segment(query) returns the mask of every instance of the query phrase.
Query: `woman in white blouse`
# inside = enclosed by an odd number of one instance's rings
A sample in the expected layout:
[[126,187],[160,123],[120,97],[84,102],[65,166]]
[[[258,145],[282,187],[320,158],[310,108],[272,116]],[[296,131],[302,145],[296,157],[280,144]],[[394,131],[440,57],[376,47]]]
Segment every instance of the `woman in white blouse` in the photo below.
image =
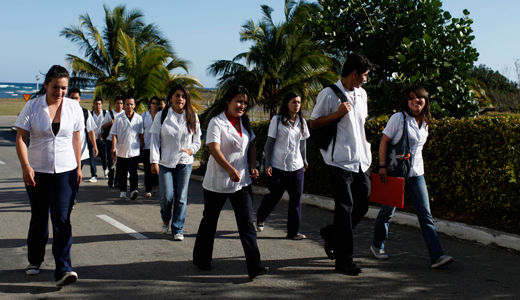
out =
[[199,119],[192,109],[189,91],[180,84],[171,89],[167,98],[171,103],[171,107],[160,112],[155,117],[150,131],[151,135],[150,142],[150,160],[152,173],[159,174],[159,182],[161,217],[163,222],[162,233],[167,234],[170,220],[173,239],[181,242],[184,238],[183,228],[185,222],[189,182],[195,153],[199,150],[201,143],[200,139],[201,133]]
[[[16,140],[16,149],[23,173],[23,178],[30,201],[31,211],[31,218],[27,242],[29,266],[25,269],[27,275],[39,275],[41,264],[44,260],[45,250],[49,232],[48,227],[49,212],[52,221],[53,239],[52,251],[55,259],[55,278],[57,287],[70,284],[76,281],[78,277],[76,272],[72,271],[70,251],[72,244],[70,214],[75,196],[82,178],[80,158],[81,154],[81,132],[84,128],[83,114],[80,105],[75,101],[65,97],[69,81],[69,75],[66,69],[61,66],[55,65],[47,72],[42,90],[38,92],[37,97],[27,102],[17,119],[14,126],[18,128]],[[26,146],[30,137],[30,147]]]
[[227,199],[229,198],[234,211],[240,238],[244,249],[249,278],[252,279],[267,272],[267,268],[261,264],[256,234],[253,221],[251,178],[257,178],[259,174],[256,168],[256,150],[252,141],[255,137],[246,114],[249,101],[247,89],[241,86],[232,86],[227,91],[220,102],[219,107],[214,110],[208,126],[206,141],[210,152],[209,160],[203,182],[204,202],[204,210],[194,246],[193,261],[196,266],[203,270],[211,270],[212,253],[217,225],[220,212]]
[[262,231],[264,227],[264,222],[275,207],[282,197],[286,189],[289,195],[289,202],[287,226],[287,238],[297,240],[306,239],[305,235],[299,232],[301,217],[301,198],[303,191],[304,175],[304,171],[307,167],[306,156],[306,140],[310,135],[301,111],[301,97],[296,93],[293,92],[286,95],[280,108],[279,114],[273,117],[270,123],[266,144],[264,148],[265,156],[265,173],[270,177],[268,187],[270,193],[265,195],[257,211],[257,231]]
[[[407,126],[412,165],[408,175],[405,179],[405,192],[413,202],[415,210],[430,257],[431,268],[438,268],[454,261],[452,257],[444,254],[435,227],[434,221],[430,211],[428,192],[424,176],[424,170],[422,154],[422,149],[427,139],[430,120],[430,105],[427,92],[422,86],[412,86],[403,92],[403,113],[399,112],[392,115],[383,131],[383,135],[380,143],[379,154],[379,175],[382,182],[387,182],[387,166],[386,155],[388,143],[397,144],[401,138],[403,131],[403,123]],[[395,211],[395,207],[383,205],[380,210],[375,223],[374,236],[370,249],[375,258],[382,259],[388,259],[389,257],[384,248],[387,240],[390,221]]]

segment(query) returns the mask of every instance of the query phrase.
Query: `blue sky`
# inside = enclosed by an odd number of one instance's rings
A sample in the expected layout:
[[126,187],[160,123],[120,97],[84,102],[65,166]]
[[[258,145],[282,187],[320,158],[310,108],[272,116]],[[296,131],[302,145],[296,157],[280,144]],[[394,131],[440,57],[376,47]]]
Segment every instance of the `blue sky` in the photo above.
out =
[[[283,0],[256,1],[252,0],[151,0],[145,1],[129,0],[121,2],[90,0],[81,1],[45,0],[19,0],[13,1],[1,0],[0,21],[0,34],[2,41],[0,48],[0,82],[34,82],[38,72],[46,72],[51,65],[56,64],[66,65],[65,54],[82,55],[77,46],[58,34],[64,27],[78,24],[78,16],[85,13],[89,14],[98,28],[102,28],[104,12],[102,4],[107,3],[112,8],[122,2],[129,8],[138,8],[143,12],[147,23],[155,23],[171,42],[178,56],[190,62],[190,73],[200,79],[205,87],[214,87],[217,79],[208,75],[206,69],[214,61],[220,59],[230,59],[240,52],[246,51],[249,45],[239,41],[239,32],[243,24],[250,19],[257,21],[261,18],[260,4],[267,4],[275,9],[273,15],[276,21],[282,21],[283,9]],[[462,11],[465,7],[471,12],[470,16],[474,21],[473,27],[475,38],[474,45],[481,54],[477,64],[484,64],[516,81],[519,78],[514,66],[515,60],[520,59],[520,39],[517,31],[520,26],[520,18],[516,15],[520,9],[520,1],[513,0],[444,0],[443,8],[458,17],[462,16]]]

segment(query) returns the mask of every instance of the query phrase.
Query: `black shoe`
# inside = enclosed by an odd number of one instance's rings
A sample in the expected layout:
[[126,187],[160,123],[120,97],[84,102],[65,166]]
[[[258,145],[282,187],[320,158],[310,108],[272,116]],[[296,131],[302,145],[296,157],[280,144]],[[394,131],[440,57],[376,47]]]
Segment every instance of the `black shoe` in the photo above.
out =
[[210,263],[204,264],[206,263],[201,263],[199,262],[194,260],[193,263],[196,266],[201,270],[206,271],[211,271],[211,265]]
[[269,267],[262,267],[257,270],[253,272],[248,274],[250,280],[252,280],[258,276],[267,274],[269,270]]
[[326,231],[326,227],[320,229],[320,234],[324,241],[324,249],[328,258],[332,260],[336,259],[335,258],[334,252],[332,247],[331,244],[330,240],[327,235]]
[[352,276],[358,276],[362,271],[362,270],[359,266],[354,263],[353,263],[349,265],[340,264],[335,266],[335,270],[340,273]]

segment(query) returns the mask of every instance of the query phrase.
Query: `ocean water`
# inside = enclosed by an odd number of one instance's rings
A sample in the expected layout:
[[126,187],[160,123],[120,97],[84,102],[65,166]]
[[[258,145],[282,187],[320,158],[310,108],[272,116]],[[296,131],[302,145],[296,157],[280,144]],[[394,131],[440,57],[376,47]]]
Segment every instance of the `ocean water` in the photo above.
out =
[[[38,91],[36,83],[18,83],[0,82],[0,98],[23,98],[23,94],[32,94]],[[92,99],[92,88],[82,90],[82,99]],[[39,82],[38,89],[42,88],[42,82]]]

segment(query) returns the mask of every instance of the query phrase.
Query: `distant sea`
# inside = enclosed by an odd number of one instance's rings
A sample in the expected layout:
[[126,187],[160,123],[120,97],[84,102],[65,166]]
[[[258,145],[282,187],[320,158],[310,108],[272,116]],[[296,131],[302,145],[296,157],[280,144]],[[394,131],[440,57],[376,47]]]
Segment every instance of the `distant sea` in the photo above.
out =
[[[0,98],[23,98],[23,94],[32,94],[38,91],[37,90],[36,83],[18,83],[0,82]],[[82,99],[92,99],[92,89],[87,90],[82,90]],[[43,87],[41,81],[37,88]]]

